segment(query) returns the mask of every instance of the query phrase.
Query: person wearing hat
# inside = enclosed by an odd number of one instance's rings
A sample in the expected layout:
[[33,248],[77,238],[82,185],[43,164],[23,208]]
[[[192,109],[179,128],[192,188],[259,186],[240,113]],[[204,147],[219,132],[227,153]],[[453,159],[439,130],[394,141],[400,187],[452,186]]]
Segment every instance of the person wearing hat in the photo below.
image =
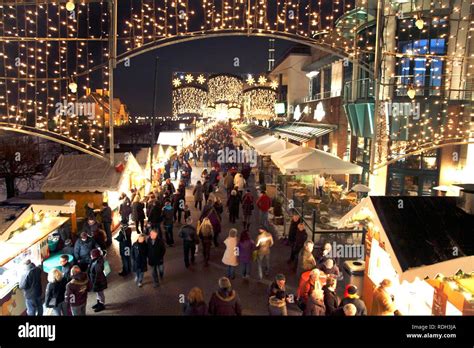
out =
[[88,292],[92,289],[92,285],[87,274],[87,273],[81,271],[80,267],[76,265],[72,267],[70,273],[71,281],[68,282],[66,286],[65,301],[69,307],[70,312],[72,316],[82,316],[86,315],[86,308],[88,296]]
[[74,256],[76,260],[82,271],[86,271],[88,266],[91,261],[90,255],[92,250],[98,247],[97,243],[85,232],[82,232],[79,239],[76,242],[74,248]]
[[97,304],[93,306],[94,312],[99,312],[105,309],[105,296],[104,291],[107,287],[107,280],[106,276],[104,272],[104,261],[101,250],[96,248],[92,250],[90,254],[91,260],[88,273],[92,286],[92,291],[96,292],[97,298]]
[[66,239],[64,243],[64,246],[62,250],[61,251],[62,254],[65,254],[74,255],[74,248],[71,239]]
[[286,278],[284,274],[277,274],[274,280],[270,285],[267,292],[267,296],[270,298],[271,296],[275,296],[278,291],[282,291],[285,292],[285,298],[286,296]]
[[353,304],[356,308],[356,316],[366,316],[367,314],[367,309],[365,304],[363,300],[360,299],[357,293],[358,290],[356,286],[352,284],[348,284],[345,290],[344,297],[340,303],[340,307],[342,307],[349,303]]
[[232,190],[230,195],[227,201],[227,205],[229,212],[229,222],[233,224],[235,223],[237,218],[238,218],[239,212],[240,200],[236,190]]
[[310,294],[309,294],[307,302],[303,312],[303,316],[325,316],[326,310],[324,302],[324,292],[320,289],[314,288]]
[[218,282],[219,288],[217,291],[212,294],[209,304],[209,308],[208,310],[210,315],[219,316],[242,316],[242,310],[239,296],[232,288],[230,280],[226,277],[221,277]]
[[119,242],[119,249],[122,265],[122,270],[119,274],[120,276],[124,276],[128,275],[131,271],[131,249],[132,245],[131,241],[132,231],[126,222],[122,221],[118,236],[114,239]]

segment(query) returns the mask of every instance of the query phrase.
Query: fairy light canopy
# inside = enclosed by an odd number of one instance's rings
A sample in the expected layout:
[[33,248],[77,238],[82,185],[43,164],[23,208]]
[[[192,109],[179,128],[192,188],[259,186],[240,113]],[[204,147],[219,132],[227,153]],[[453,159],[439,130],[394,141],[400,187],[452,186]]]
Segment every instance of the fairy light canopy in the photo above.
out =
[[[141,0],[117,1],[117,17],[116,54],[110,51],[112,41],[110,0],[71,1],[61,0],[38,0],[25,2],[5,0],[0,3],[0,115],[0,128],[45,135],[104,155],[109,137],[104,111],[93,119],[76,112],[57,115],[58,103],[73,103],[85,96],[87,90],[110,90],[108,79],[114,73],[108,69],[109,60],[116,58],[118,64],[126,64],[128,59],[154,48],[185,40],[228,35],[257,35],[286,39],[309,45],[358,62],[359,66],[369,69],[375,50],[375,31],[368,25],[373,18],[373,1],[363,0],[345,0],[324,1],[320,0]],[[384,27],[395,19],[401,31],[388,34],[399,42],[404,34],[408,35],[405,41],[413,41],[412,49],[390,48],[384,43],[382,49],[384,58],[395,60],[399,68],[419,64],[434,67],[442,62],[442,74],[434,74],[433,85],[422,85],[421,80],[429,74],[421,71],[411,74],[393,72],[393,80],[386,82],[385,88],[398,88],[402,94],[415,90],[414,100],[435,100],[440,111],[426,110],[416,124],[408,119],[395,129],[391,118],[383,131],[401,132],[408,130],[413,135],[404,140],[403,148],[390,149],[389,157],[402,151],[409,152],[447,142],[460,142],[469,139],[472,113],[472,99],[458,97],[472,94],[472,77],[466,69],[472,71],[473,57],[466,49],[466,42],[471,39],[473,24],[471,0],[458,0],[454,5],[448,0],[409,0],[403,3],[394,0],[385,2]],[[253,94],[267,106],[254,102],[255,108],[247,108],[251,114],[259,110],[267,110],[272,93],[279,87],[265,75],[242,76],[240,81],[217,76],[213,83],[207,74],[190,74],[172,82],[174,88],[197,84],[207,91],[206,109],[212,109],[212,103],[220,103],[224,94],[231,96],[228,102],[238,103],[244,113],[245,96]],[[419,42],[437,30],[442,33],[435,39],[453,42],[442,53]],[[224,93],[215,86],[223,85],[221,79],[230,81],[228,91]],[[420,94],[427,88],[436,91],[440,95]],[[203,93],[190,89],[181,93],[188,95]],[[189,105],[183,109],[197,111],[196,105]],[[389,135],[385,132],[380,138],[384,143]],[[236,91],[241,84],[240,96]],[[455,98],[459,105],[452,105]],[[250,87],[262,88],[251,91]]]
[[249,79],[250,74],[241,75],[196,73],[188,72],[175,72],[171,80],[173,87],[173,116],[184,116],[189,114],[222,120],[229,119],[238,119],[243,115],[266,119],[275,117],[274,107],[277,97],[278,82],[265,74],[255,74],[257,83]]

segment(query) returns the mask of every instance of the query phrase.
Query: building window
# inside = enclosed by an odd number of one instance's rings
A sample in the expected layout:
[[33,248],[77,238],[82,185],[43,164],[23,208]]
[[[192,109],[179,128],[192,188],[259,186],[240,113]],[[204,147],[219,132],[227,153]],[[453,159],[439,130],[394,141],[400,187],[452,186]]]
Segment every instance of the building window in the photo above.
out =
[[321,73],[320,73],[311,79],[312,87],[312,99],[317,99],[317,95],[318,97],[321,93]]
[[[445,55],[447,50],[447,44],[444,38],[448,33],[448,26],[445,20],[424,20],[428,23],[425,24],[426,30],[419,30],[415,25],[415,19],[404,19],[398,21],[398,29],[397,31],[399,36],[398,47],[399,52],[407,54],[414,55],[414,57],[404,57],[397,60],[399,78],[397,83],[404,86],[412,84],[418,87],[425,87],[425,90],[430,91],[425,95],[441,95],[440,87],[442,86],[442,75],[444,66],[443,61],[439,58],[432,58],[430,61],[423,57],[415,56],[429,54],[438,55]],[[426,94],[419,90],[419,94]]]
[[328,92],[329,94],[331,90],[332,73],[332,70],[330,65],[328,68],[324,69],[324,93]]

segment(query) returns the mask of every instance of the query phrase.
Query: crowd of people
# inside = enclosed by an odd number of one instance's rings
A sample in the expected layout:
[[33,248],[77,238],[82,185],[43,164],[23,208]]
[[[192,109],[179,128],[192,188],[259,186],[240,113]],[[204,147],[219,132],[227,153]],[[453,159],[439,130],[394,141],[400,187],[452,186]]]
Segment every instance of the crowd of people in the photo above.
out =
[[[219,152],[226,148],[239,149],[233,142],[232,128],[227,124],[220,124],[204,134],[191,145],[169,161],[153,190],[143,197],[138,190],[122,194],[119,210],[120,224],[115,239],[118,243],[122,267],[119,275],[124,277],[134,272],[136,287],[143,287],[145,273],[150,271],[154,288],[159,287],[165,276],[165,258],[167,249],[175,246],[175,237],[182,239],[184,267],[190,268],[197,263],[198,247],[201,251],[204,268],[209,266],[212,252],[223,242],[224,248],[221,261],[226,270],[226,276],[219,279],[217,289],[206,303],[202,289],[195,287],[190,290],[182,312],[186,315],[242,315],[241,299],[232,285],[239,268],[243,279],[250,279],[252,266],[256,263],[258,280],[269,279],[271,250],[275,242],[268,216],[273,203],[260,179],[258,191],[251,184],[251,166],[247,163],[229,163],[218,161]],[[107,287],[107,249],[112,243],[112,211],[105,202],[98,215],[91,204],[86,205],[86,221],[78,239],[73,243],[69,240],[61,258],[61,269],[54,269],[49,273],[44,302],[41,302],[41,270],[28,260],[26,264],[27,270],[19,287],[24,290],[29,315],[41,315],[45,309],[56,315],[85,315],[88,291],[94,291],[98,302],[92,307],[96,313],[106,309],[104,291]],[[285,274],[277,274],[266,294],[269,315],[288,315],[288,305],[306,316],[332,316],[367,315],[365,304],[359,297],[357,286],[347,284],[342,300],[336,293],[337,284],[343,277],[331,255],[331,244],[325,244],[320,253],[315,253],[314,244],[308,237],[304,222],[296,211],[292,216],[288,236],[290,270],[297,275],[296,293],[292,294],[287,290]],[[386,290],[390,285],[387,281],[377,289],[375,314],[393,313],[395,309],[391,298]],[[193,219],[187,200],[186,190],[189,185],[198,217]],[[202,162],[204,169],[196,182],[191,182],[192,162],[195,167]],[[224,218],[228,220],[231,227],[221,239]],[[133,244],[131,220],[138,236]],[[258,233],[252,238],[251,228]],[[75,257],[73,261],[68,258],[69,253]],[[179,181],[176,188],[172,180]]]

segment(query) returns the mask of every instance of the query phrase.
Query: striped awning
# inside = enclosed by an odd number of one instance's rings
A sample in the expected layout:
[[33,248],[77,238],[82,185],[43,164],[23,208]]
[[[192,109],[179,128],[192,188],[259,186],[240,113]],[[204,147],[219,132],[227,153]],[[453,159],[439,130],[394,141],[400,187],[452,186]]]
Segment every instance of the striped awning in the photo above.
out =
[[314,125],[288,124],[290,125],[285,125],[274,128],[274,132],[281,135],[283,137],[299,142],[305,142],[318,137],[322,136],[331,132],[335,129],[335,127],[320,125]]
[[246,124],[246,125],[239,127],[239,130],[244,133],[245,133],[251,137],[254,138],[271,133],[270,129],[255,125],[250,124]]

